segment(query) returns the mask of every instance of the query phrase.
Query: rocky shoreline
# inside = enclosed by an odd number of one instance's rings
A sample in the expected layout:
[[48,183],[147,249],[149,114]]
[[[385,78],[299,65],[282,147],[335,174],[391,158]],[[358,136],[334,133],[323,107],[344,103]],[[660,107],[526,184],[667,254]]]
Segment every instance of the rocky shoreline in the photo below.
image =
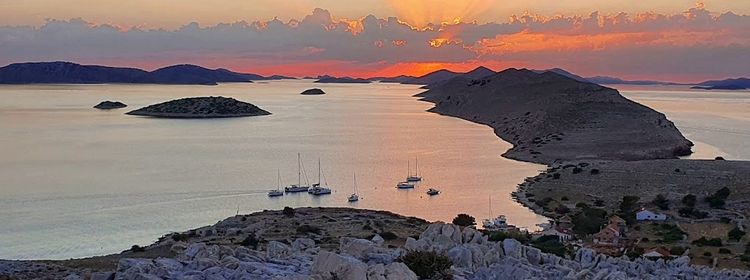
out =
[[152,105],[125,113],[130,115],[154,117],[161,118],[219,118],[242,117],[270,115],[271,113],[252,104],[236,100],[237,99],[222,97],[195,97],[174,100]]

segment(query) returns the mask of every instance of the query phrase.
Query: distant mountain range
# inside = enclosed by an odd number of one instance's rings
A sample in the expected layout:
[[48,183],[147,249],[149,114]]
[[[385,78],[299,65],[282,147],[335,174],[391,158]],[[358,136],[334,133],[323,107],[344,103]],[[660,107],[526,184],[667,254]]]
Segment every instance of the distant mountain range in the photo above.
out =
[[739,90],[750,89],[750,79],[746,78],[735,78],[737,79],[714,80],[704,82],[692,87],[692,88],[697,89],[701,89],[712,90],[716,89],[729,90]]
[[[185,64],[169,66],[152,71],[147,71],[135,68],[112,67],[95,65],[83,65],[70,62],[30,62],[28,63],[15,63],[0,68],[0,84],[48,84],[52,83],[71,84],[135,83],[140,84],[180,84],[213,85],[220,83],[250,82],[264,80],[297,79],[292,77],[278,75],[266,76],[255,74],[234,72],[223,68],[215,69],[210,69],[195,65]],[[441,85],[457,77],[461,77],[471,80],[481,79],[498,73],[486,67],[479,67],[466,73],[455,72],[445,69],[438,70],[418,77],[405,75],[390,77],[373,77],[368,79],[322,75],[315,78],[306,76],[305,79],[316,79],[318,83],[368,83],[376,81],[383,83],[396,83],[424,85],[423,88],[428,89]],[[537,73],[551,72],[571,78],[578,81],[606,85],[694,85],[659,81],[645,80],[624,80],[619,78],[605,76],[583,77],[560,68],[553,68],[544,70],[530,70]],[[699,89],[714,89],[735,90],[750,89],[750,78],[737,78],[724,80],[708,81],[697,84],[692,88]]]
[[94,65],[84,65],[68,62],[31,62],[29,63],[16,63],[0,68],[0,84],[48,84],[52,83],[67,84],[94,84],[117,83],[155,84],[215,85],[219,83],[248,82],[255,80],[268,80],[289,78],[282,76],[276,76],[266,77],[255,74],[238,73],[225,69],[209,69],[199,66],[186,64],[170,66],[158,69],[151,72],[134,68],[111,67]]

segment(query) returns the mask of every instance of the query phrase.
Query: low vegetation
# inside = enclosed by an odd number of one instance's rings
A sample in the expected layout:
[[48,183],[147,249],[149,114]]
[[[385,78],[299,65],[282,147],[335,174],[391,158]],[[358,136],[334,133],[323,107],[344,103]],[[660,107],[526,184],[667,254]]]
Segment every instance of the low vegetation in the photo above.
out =
[[452,222],[453,224],[466,227],[476,225],[476,221],[475,218],[467,214],[458,214],[453,220]]
[[448,280],[453,278],[451,271],[452,262],[450,260],[447,256],[433,251],[410,251],[399,258],[398,261],[402,262],[421,279]]

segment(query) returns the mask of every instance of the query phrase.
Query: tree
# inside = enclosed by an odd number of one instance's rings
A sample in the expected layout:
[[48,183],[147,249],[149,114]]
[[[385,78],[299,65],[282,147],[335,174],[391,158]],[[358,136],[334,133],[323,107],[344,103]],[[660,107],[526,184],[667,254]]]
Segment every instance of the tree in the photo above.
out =
[[284,207],[283,211],[282,209],[282,214],[285,216],[289,217],[293,217],[295,213],[295,210],[293,208],[289,207]]
[[639,201],[640,197],[636,196],[624,196],[620,204],[620,209],[619,214],[628,224],[632,224],[636,222],[635,215],[636,211],[638,210],[638,206],[637,202]]
[[586,207],[588,208],[582,208],[581,211],[572,217],[573,226],[573,230],[578,234],[582,235],[586,235],[593,234],[597,232],[606,224],[607,220],[607,211],[602,209],[594,208]]
[[697,201],[697,197],[695,195],[691,194],[688,194],[684,196],[681,201],[684,205],[690,208],[693,208],[695,205]]
[[398,258],[398,260],[403,263],[421,279],[453,279],[451,271],[452,263],[448,256],[432,251],[411,251]]
[[712,195],[705,198],[705,201],[709,203],[709,205],[713,208],[722,208],[726,204],[726,200],[732,192],[726,187],[725,187],[718,190]]
[[458,214],[453,220],[452,222],[453,224],[466,227],[475,225],[477,223],[476,222],[475,218],[467,214]]
[[662,194],[658,194],[654,199],[652,202],[660,209],[663,210],[669,210],[669,200]]
[[740,229],[738,228],[740,227],[736,227],[734,228],[728,232],[728,239],[731,240],[739,241],[745,234],[745,232]]

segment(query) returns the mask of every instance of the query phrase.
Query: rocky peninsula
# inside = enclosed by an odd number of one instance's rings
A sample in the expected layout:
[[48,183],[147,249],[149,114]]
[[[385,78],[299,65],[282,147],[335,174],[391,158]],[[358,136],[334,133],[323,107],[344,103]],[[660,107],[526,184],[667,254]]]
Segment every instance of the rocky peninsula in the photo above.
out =
[[127,107],[127,105],[121,102],[117,101],[103,101],[93,107],[97,109],[107,110],[114,109],[123,108]]
[[[441,223],[428,224],[421,219],[401,216],[387,212],[344,208],[289,208],[282,211],[268,211],[232,217],[213,225],[185,232],[168,234],[150,246],[136,247],[121,254],[87,259],[49,262],[20,262],[0,261],[0,278],[21,279],[257,279],[308,279],[312,280],[345,279],[414,279],[439,269],[440,279],[728,279],[745,279],[750,276],[750,272],[738,270],[717,270],[689,265],[689,257],[683,256],[667,262],[641,259],[614,258],[596,254],[588,249],[580,249],[570,259],[543,252],[539,249],[525,245],[514,239],[494,240],[473,228]],[[447,259],[442,267],[413,260],[423,254],[429,256],[431,251]]]
[[536,73],[525,69],[509,69],[481,79],[470,79],[460,76],[417,95],[421,100],[435,103],[431,112],[458,117],[492,127],[497,135],[514,146],[503,155],[512,159],[545,164],[584,159],[637,160],[673,158],[690,154],[692,145],[663,114],[621,96],[617,90],[590,83],[578,81],[553,72]]
[[163,118],[216,118],[239,117],[270,115],[271,113],[260,108],[252,104],[236,100],[237,99],[222,97],[195,97],[191,98],[185,98],[152,105],[125,113],[130,115],[156,117]]

